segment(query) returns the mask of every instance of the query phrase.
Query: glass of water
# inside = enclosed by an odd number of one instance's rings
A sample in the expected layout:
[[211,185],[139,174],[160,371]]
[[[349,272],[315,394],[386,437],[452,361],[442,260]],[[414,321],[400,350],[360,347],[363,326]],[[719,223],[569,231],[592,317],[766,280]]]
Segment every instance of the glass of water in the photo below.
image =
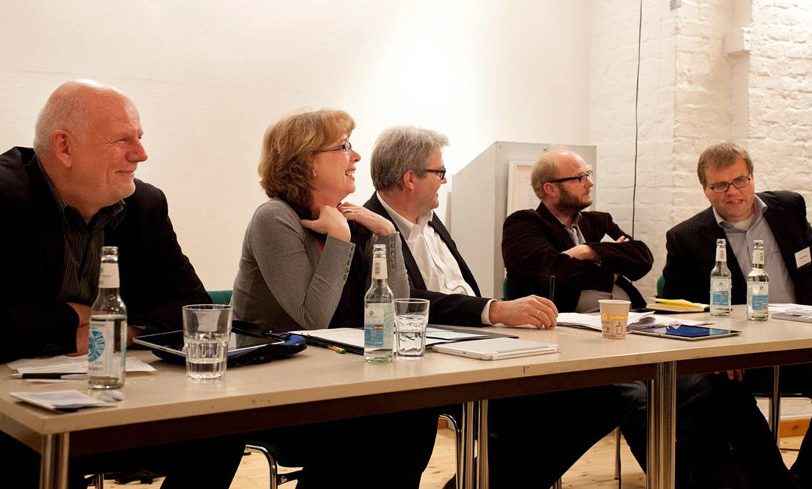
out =
[[196,382],[216,382],[223,379],[226,369],[227,354],[232,318],[232,310],[231,305],[209,304],[183,306],[184,351],[186,358],[186,365],[187,379]]
[[396,351],[399,358],[420,358],[424,355],[426,330],[429,312],[429,300],[425,299],[394,299],[396,340],[395,345]]

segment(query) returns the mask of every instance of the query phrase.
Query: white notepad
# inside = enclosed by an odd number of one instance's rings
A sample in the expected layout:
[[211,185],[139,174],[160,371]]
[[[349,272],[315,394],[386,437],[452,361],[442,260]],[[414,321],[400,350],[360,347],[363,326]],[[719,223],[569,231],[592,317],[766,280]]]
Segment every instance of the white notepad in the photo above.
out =
[[558,345],[554,344],[511,338],[491,338],[489,339],[466,341],[434,345],[432,349],[438,352],[484,360],[497,360],[558,352]]

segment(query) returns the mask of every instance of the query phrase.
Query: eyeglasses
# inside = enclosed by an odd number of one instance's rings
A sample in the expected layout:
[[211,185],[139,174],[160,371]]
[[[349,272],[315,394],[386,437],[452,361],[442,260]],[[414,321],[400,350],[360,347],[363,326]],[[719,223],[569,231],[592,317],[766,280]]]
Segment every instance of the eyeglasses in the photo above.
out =
[[547,181],[547,183],[563,183],[569,181],[573,181],[577,180],[579,184],[582,183],[591,176],[593,172],[592,170],[588,170],[588,171],[582,174],[576,176],[570,177],[561,178]]
[[709,188],[713,191],[719,193],[723,193],[727,191],[731,185],[738,189],[744,188],[748,186],[753,175],[749,175],[747,176],[741,176],[734,179],[730,182],[717,182],[706,186]]
[[342,150],[346,154],[350,154],[352,150],[352,144],[348,141],[340,145],[331,148],[321,149],[316,151],[316,153],[329,152]]
[[443,180],[444,179],[447,172],[447,169],[443,167],[444,168],[436,169],[426,169],[425,171],[428,173],[433,173],[437,174],[440,179]]

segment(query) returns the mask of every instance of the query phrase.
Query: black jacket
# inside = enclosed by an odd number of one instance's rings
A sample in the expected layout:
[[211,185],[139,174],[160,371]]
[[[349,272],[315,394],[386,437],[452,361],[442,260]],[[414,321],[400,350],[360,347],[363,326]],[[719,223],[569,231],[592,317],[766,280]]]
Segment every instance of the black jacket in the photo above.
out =
[[[595,290],[610,292],[615,282],[615,274],[619,274],[617,282],[630,296],[633,307],[644,307],[645,302],[639,292],[629,281],[640,279],[648,273],[653,263],[653,257],[648,247],[641,241],[634,240],[620,229],[613,221],[610,214],[602,212],[582,212],[579,227],[587,244],[596,252],[600,259],[600,265],[594,262],[571,258],[562,252],[575,245],[569,233],[542,202],[536,210],[520,210],[508,216],[503,224],[502,252],[507,274],[508,286],[512,296],[523,296],[531,294],[549,297],[549,276],[555,275],[554,301],[560,312],[574,312],[582,290]],[[605,234],[615,240],[625,235],[630,240],[622,243],[600,242]]]
[[[489,299],[481,298],[479,289],[474,276],[462,257],[449,233],[435,213],[430,224],[448,247],[458,264],[465,280],[474,291],[477,297],[460,294],[445,294],[427,290],[425,282],[413,256],[405,240],[406,238],[401,234],[403,256],[410,282],[410,293],[412,297],[425,298],[430,300],[430,322],[439,324],[460,325],[481,325],[481,314]],[[371,198],[364,204],[365,207],[393,222],[392,218],[379,201],[377,194],[373,194]]]
[[[3,223],[3,235],[0,241],[0,330],[4,334],[0,346],[0,363],[19,358],[76,352],[75,339],[78,318],[71,307],[57,301],[63,270],[64,242],[62,222],[58,207],[32,149],[16,147],[0,155],[0,217]],[[119,264],[122,297],[128,309],[128,323],[146,326],[152,331],[182,329],[181,306],[192,303],[209,303],[210,299],[187,257],[182,253],[168,215],[166,198],[160,190],[136,179],[136,189],[133,195],[123,200],[126,204],[125,216],[115,229],[105,228],[104,244],[119,246]]]
[[[717,223],[711,207],[670,229],[666,234],[667,260],[663,272],[665,281],[663,291],[664,298],[680,298],[703,303],[709,303],[709,276],[715,264],[716,239],[727,239],[724,231]],[[795,287],[796,301],[802,304],[812,305],[812,264],[796,268],[795,253],[812,245],[812,231],[806,217],[805,201],[801,195],[786,191],[757,193],[766,206],[764,217],[773,233],[790,277]],[[729,242],[727,246],[728,265],[732,278],[732,304],[746,304],[746,286],[744,277]]]

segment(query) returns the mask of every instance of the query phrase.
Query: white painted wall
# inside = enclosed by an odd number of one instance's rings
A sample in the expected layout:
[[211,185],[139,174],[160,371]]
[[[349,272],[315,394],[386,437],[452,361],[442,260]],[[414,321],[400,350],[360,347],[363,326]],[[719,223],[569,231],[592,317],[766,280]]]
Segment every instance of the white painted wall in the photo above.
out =
[[[638,0],[353,0],[348,2],[257,0],[132,0],[4,0],[0,46],[0,149],[31,143],[35,115],[52,89],[69,78],[89,77],[121,87],[140,107],[149,159],[139,170],[140,177],[165,189],[181,243],[209,288],[231,288],[245,226],[255,207],[264,200],[255,171],[262,133],[269,123],[296,109],[330,107],[348,110],[359,124],[352,141],[366,158],[379,131],[392,124],[414,124],[436,129],[451,136],[445,163],[454,173],[495,141],[551,141],[598,146],[599,176],[597,202],[631,232]],[[665,258],[664,231],[707,205],[695,175],[696,158],[707,144],[728,138],[748,146],[756,163],[757,189],[788,188],[812,198],[812,46],[809,42],[812,6],[808,0],[684,0],[674,12],[664,0],[643,0],[636,235],[648,243],[655,255],[654,271],[639,283],[645,294],[652,294]],[[363,165],[354,202],[364,202],[373,189]],[[731,33],[746,34],[747,50],[731,55]]]
[[[122,88],[139,107],[145,131],[144,143],[151,158],[140,167],[137,176],[162,188],[168,195],[171,215],[183,247],[208,288],[230,288],[235,274],[244,228],[255,207],[265,199],[255,176],[261,135],[269,123],[298,108],[340,108],[349,111],[359,124],[352,141],[366,158],[379,131],[392,124],[415,124],[446,132],[451,139],[445,163],[454,172],[496,140],[588,143],[589,95],[590,3],[586,0],[456,0],[440,1],[356,0],[345,2],[321,0],[237,0],[231,1],[193,0],[4,0],[3,5],[4,28],[0,32],[0,146],[30,145],[36,114],[48,95],[60,82],[77,77],[93,78]],[[362,204],[373,190],[364,166],[354,201]]]
[[[750,151],[755,167],[756,190],[785,189],[801,192],[809,202],[812,197],[812,81],[812,49],[809,42],[812,23],[812,1],[800,0],[681,0],[681,7],[671,12],[668,1],[643,0],[643,19],[640,88],[639,146],[636,235],[647,243],[656,257],[652,272],[637,284],[645,295],[652,295],[665,261],[665,231],[708,206],[696,174],[697,159],[702,150],[710,144],[726,140],[736,141]],[[634,131],[633,111],[639,3],[627,0],[609,0],[592,2],[593,47],[591,61],[590,143],[597,146],[601,181],[597,191],[601,209],[610,211],[627,232],[631,226],[631,191]]]

